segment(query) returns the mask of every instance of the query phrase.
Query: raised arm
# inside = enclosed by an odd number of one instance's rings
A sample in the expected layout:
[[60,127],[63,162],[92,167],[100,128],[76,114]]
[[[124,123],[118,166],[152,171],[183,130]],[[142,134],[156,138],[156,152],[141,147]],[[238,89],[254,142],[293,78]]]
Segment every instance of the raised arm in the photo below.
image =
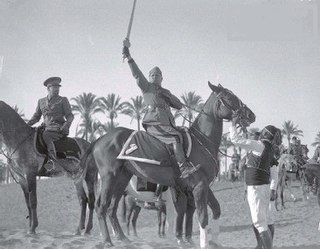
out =
[[139,68],[133,59],[130,54],[129,48],[131,45],[129,40],[127,39],[126,38],[123,42],[123,51],[122,49],[123,58],[126,58],[128,61],[129,66],[131,70],[133,76],[136,80],[137,84],[144,93],[147,89],[149,85],[149,83],[148,81]]

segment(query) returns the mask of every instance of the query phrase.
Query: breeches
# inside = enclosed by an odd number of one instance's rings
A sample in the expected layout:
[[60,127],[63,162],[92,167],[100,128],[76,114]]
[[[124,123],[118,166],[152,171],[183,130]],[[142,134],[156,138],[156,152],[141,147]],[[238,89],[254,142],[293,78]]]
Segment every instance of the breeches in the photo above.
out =
[[183,143],[182,142],[182,138],[183,140],[181,133],[175,128],[171,126],[163,125],[147,125],[146,127],[146,131],[153,136],[157,138],[161,141],[167,144]]
[[252,222],[259,232],[260,233],[268,230],[268,224],[272,224],[272,222],[270,218],[269,217],[269,213],[270,191],[270,185],[268,184],[263,184],[265,185],[247,186],[247,198],[250,210]]
[[48,152],[56,154],[55,153],[53,142],[56,141],[57,141],[63,137],[64,135],[60,133],[53,131],[49,131],[45,130],[43,133],[43,139],[45,142],[47,146]]
[[159,125],[148,125],[146,128],[147,132],[151,135],[157,138],[164,143],[173,145],[173,150],[177,161],[180,165],[186,161],[186,157],[184,152],[183,149],[183,143],[182,145],[183,139],[182,134],[175,128],[171,126]]

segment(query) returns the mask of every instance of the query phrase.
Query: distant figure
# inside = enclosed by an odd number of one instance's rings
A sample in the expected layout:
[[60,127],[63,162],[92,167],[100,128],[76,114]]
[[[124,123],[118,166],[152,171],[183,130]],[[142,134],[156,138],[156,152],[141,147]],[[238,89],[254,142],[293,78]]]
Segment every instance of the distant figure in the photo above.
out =
[[61,79],[60,77],[51,77],[44,81],[44,85],[47,89],[48,94],[46,97],[39,99],[35,112],[31,119],[26,123],[31,126],[39,121],[42,115],[44,120],[41,126],[44,126],[43,138],[47,146],[49,160],[45,166],[45,168],[49,171],[54,168],[54,164],[57,160],[56,154],[53,142],[57,141],[63,137],[69,135],[69,129],[75,116],[72,113],[70,104],[67,98],[59,96],[59,94]]
[[239,162],[241,158],[239,153],[238,155],[237,149],[234,147],[233,150],[233,154],[231,158],[231,160],[235,165],[237,170],[239,170]]
[[302,147],[301,142],[296,136],[292,137],[292,143],[290,143],[288,151],[289,151],[289,154],[294,155],[295,159],[296,160],[298,164],[298,168],[306,163],[306,162],[303,158],[303,151]]
[[229,178],[231,181],[235,181],[235,180],[239,179],[239,174],[240,176],[239,169],[239,163],[241,159],[240,155],[238,153],[236,148],[234,146],[233,151],[234,152],[231,158],[232,163],[229,166]]

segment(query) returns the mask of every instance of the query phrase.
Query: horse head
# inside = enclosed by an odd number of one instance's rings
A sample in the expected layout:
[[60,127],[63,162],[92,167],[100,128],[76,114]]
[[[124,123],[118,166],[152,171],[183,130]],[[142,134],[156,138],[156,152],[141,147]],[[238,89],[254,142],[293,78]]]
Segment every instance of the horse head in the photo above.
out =
[[216,86],[208,82],[208,84],[211,89],[216,95],[217,103],[214,108],[215,108],[214,112],[215,112],[216,117],[221,119],[225,119],[229,121],[236,115],[238,116],[238,124],[243,128],[248,126],[255,121],[256,116],[234,93],[221,85]]

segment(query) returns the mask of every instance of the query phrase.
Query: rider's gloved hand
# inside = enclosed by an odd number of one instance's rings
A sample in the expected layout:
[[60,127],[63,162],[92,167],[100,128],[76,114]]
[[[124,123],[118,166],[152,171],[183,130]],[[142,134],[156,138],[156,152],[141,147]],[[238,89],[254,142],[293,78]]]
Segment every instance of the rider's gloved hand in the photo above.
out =
[[233,126],[236,126],[239,122],[240,118],[239,115],[235,114],[235,116],[234,114],[231,121]]
[[131,57],[129,49],[130,45],[131,47],[130,41],[126,38],[123,42],[123,47],[122,51],[123,57],[124,58],[130,59]]

